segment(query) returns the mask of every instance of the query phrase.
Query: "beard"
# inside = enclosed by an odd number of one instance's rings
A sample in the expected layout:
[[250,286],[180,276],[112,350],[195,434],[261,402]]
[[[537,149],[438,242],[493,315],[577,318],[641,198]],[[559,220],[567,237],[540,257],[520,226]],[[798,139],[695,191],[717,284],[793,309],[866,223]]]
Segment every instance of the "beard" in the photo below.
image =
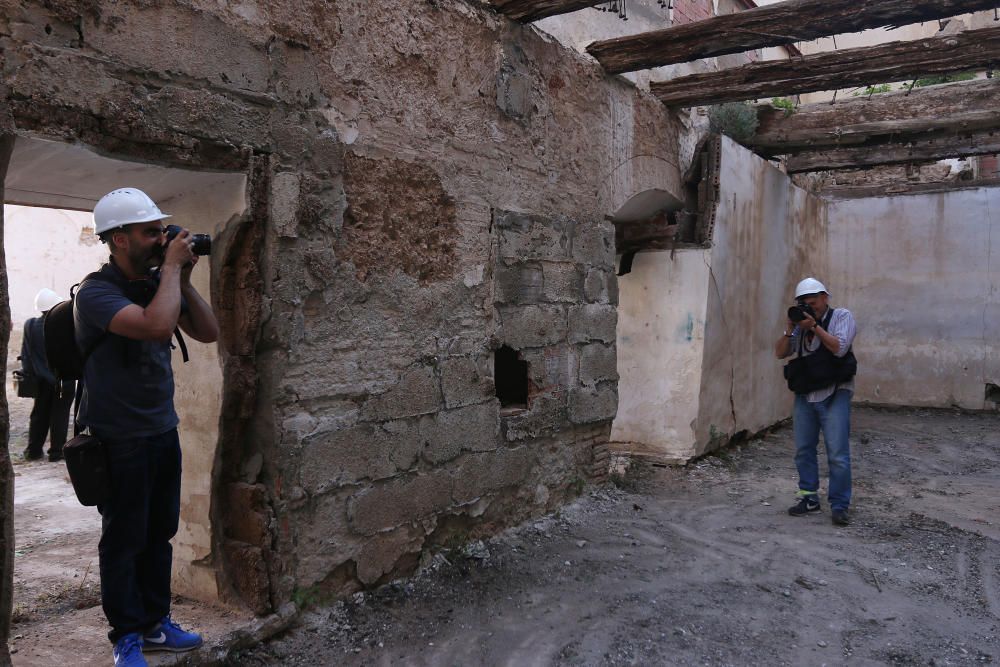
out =
[[141,275],[146,273],[150,269],[160,265],[162,261],[162,257],[161,246],[155,245],[145,248],[136,244],[130,243],[127,253],[128,260],[131,265],[134,272]]

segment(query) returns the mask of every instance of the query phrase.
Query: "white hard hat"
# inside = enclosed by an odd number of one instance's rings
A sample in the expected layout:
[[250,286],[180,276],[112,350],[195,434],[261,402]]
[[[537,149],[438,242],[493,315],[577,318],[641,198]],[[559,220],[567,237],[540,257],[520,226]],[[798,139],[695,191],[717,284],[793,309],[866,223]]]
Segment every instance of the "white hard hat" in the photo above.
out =
[[46,288],[42,288],[37,294],[34,301],[35,309],[44,313],[63,300],[57,293],[50,289]]
[[810,277],[799,282],[795,290],[795,298],[797,299],[807,295],[822,293],[829,294],[825,286],[819,281],[814,278]]
[[95,224],[95,233],[99,235],[109,230],[130,224],[149,222],[171,217],[161,212],[153,200],[144,192],[135,188],[121,188],[113,191],[103,196],[96,205],[93,212]]

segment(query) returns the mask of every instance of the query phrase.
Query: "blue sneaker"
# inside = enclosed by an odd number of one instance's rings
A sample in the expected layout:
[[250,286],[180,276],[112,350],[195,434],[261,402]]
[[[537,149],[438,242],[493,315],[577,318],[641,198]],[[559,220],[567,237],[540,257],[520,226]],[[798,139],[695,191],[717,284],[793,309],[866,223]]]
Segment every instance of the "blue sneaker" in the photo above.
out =
[[163,618],[158,626],[144,635],[142,650],[149,652],[157,651],[186,652],[201,646],[202,642],[201,636],[195,633],[185,631],[178,625],[172,621],[169,614]]
[[147,667],[148,663],[142,655],[143,641],[140,633],[130,633],[121,637],[115,644],[113,649],[114,667]]

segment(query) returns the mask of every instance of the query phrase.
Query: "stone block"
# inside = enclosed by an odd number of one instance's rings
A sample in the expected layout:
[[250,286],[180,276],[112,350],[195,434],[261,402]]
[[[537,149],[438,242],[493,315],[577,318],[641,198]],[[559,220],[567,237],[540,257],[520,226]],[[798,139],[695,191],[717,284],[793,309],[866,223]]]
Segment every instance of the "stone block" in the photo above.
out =
[[572,258],[577,262],[592,266],[611,269],[614,265],[615,255],[615,233],[613,224],[604,221],[589,223],[580,223],[576,225],[573,240]]
[[397,384],[384,393],[368,398],[361,411],[362,419],[376,421],[425,414],[437,411],[442,405],[440,383],[432,366],[421,365],[405,371]]
[[338,493],[329,494],[316,498],[309,508],[289,516],[296,532],[294,542],[296,571],[295,576],[300,584],[307,586],[323,580],[331,572],[348,560],[356,559],[364,544],[364,539],[353,533],[348,522],[347,513],[347,504],[354,490],[344,490]]
[[540,394],[532,398],[530,402],[530,409],[502,418],[501,423],[505,438],[511,442],[539,437],[557,431],[566,425],[567,417],[566,394],[563,390]]
[[569,343],[584,343],[597,340],[606,343],[614,343],[616,340],[617,310],[614,306],[602,304],[587,304],[571,307],[569,311]]
[[477,454],[471,454],[462,460],[455,474],[454,499],[457,504],[463,505],[472,503],[485,495],[509,487],[526,484],[534,465],[537,456],[529,445],[515,448],[502,448],[492,452]]
[[579,369],[578,374],[579,382],[587,386],[593,386],[604,381],[617,381],[619,377],[617,371],[617,351],[615,346],[596,343],[582,346],[579,351]]
[[570,421],[575,424],[583,424],[613,419],[617,413],[618,397],[616,384],[608,382],[592,388],[575,388],[570,392],[568,414]]
[[439,366],[441,374],[441,384],[446,408],[454,408],[481,403],[495,396],[495,386],[488,358],[483,357],[478,359],[464,357],[442,360]]
[[497,269],[496,284],[496,302],[508,304],[534,304],[545,300],[543,288],[544,282],[542,265],[537,262],[501,262]]
[[549,347],[525,350],[521,354],[521,358],[529,364],[528,371],[528,377],[532,387],[532,393],[543,393],[558,389],[564,389],[575,384],[575,378],[577,363],[575,347],[566,345],[557,345]]
[[407,554],[420,553],[423,542],[423,535],[418,531],[408,528],[400,528],[367,540],[357,558],[357,575],[359,580],[366,585],[373,585],[386,575],[392,572],[400,558]]
[[567,262],[556,263],[552,262],[546,262],[542,264],[544,275],[543,291],[545,301],[552,302],[559,302],[578,303],[582,301],[583,295],[583,277],[581,268],[575,264]]
[[584,284],[584,296],[587,302],[617,305],[618,301],[618,282],[614,271],[595,268],[591,268],[587,272]]
[[301,478],[304,488],[311,493],[321,493],[335,487],[355,483],[363,479],[378,480],[387,478],[409,470],[416,463],[421,447],[421,441],[416,425],[402,420],[382,424],[362,423],[350,428],[313,434],[305,439],[302,454]]
[[522,213],[510,212],[497,212],[494,219],[499,237],[499,253],[501,258],[525,261],[530,260],[565,261],[571,259],[571,240],[574,223],[563,218],[547,219]]
[[499,308],[500,330],[498,336],[503,343],[517,350],[534,347],[542,347],[558,343],[566,340],[567,330],[566,311],[560,306],[521,306]]
[[270,202],[270,218],[279,236],[289,238],[296,238],[298,223],[298,206],[300,187],[300,174],[289,172],[282,172],[274,175],[272,182]]
[[379,483],[354,495],[348,503],[348,519],[353,530],[364,535],[370,535],[416,521],[446,509],[453,504],[452,497],[453,478],[441,469],[423,473],[417,473]]
[[421,418],[419,424],[419,430],[423,457],[432,464],[439,464],[456,458],[464,451],[482,452],[496,449],[498,445],[499,421],[499,405],[495,400],[488,403],[442,412]]

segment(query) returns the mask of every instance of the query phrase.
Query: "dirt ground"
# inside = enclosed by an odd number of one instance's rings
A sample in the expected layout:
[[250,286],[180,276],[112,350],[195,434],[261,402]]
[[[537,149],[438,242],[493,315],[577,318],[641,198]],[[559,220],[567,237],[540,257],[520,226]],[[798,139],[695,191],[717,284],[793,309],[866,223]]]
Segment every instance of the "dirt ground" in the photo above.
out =
[[303,614],[298,625],[278,638],[230,657],[231,665],[965,665],[1000,661],[1000,439],[996,416],[940,411],[855,409],[852,440],[855,478],[854,525],[834,528],[825,503],[823,515],[795,519],[785,514],[796,489],[790,427],[683,468],[635,468],[614,488],[597,490],[556,515],[439,557],[416,578]]
[[[786,516],[795,488],[790,427],[679,469],[635,465],[611,487],[596,490],[560,512],[480,543],[435,557],[417,577],[339,603],[308,608],[289,632],[251,649],[230,653],[226,665],[963,665],[1000,661],[1000,436],[995,415],[938,411],[855,409],[852,441],[855,477],[854,524],[847,528],[832,527],[828,514],[797,519]],[[15,665],[110,665],[99,601],[96,555],[100,519],[94,510],[77,505],[61,464],[19,461],[30,402],[11,398],[16,485],[15,621],[11,646]],[[176,615],[216,640],[248,619],[236,613],[178,599]],[[219,650],[193,655],[190,664],[215,664]]]
[[[15,471],[14,516],[15,534],[14,605],[9,647],[14,667],[98,667],[112,664],[111,646],[106,637],[107,624],[100,606],[100,587],[97,550],[101,527],[100,517],[95,508],[81,506],[77,501],[63,463],[51,463],[46,460],[27,462],[21,457],[27,442],[27,427],[32,401],[16,397],[8,384],[11,432],[9,448]],[[231,643],[231,634],[254,624],[249,614],[178,598],[173,601],[173,616],[179,621],[202,632],[206,639],[206,646],[198,657],[203,660],[217,653],[219,644]],[[176,664],[176,656],[159,656],[150,660],[152,665]]]

